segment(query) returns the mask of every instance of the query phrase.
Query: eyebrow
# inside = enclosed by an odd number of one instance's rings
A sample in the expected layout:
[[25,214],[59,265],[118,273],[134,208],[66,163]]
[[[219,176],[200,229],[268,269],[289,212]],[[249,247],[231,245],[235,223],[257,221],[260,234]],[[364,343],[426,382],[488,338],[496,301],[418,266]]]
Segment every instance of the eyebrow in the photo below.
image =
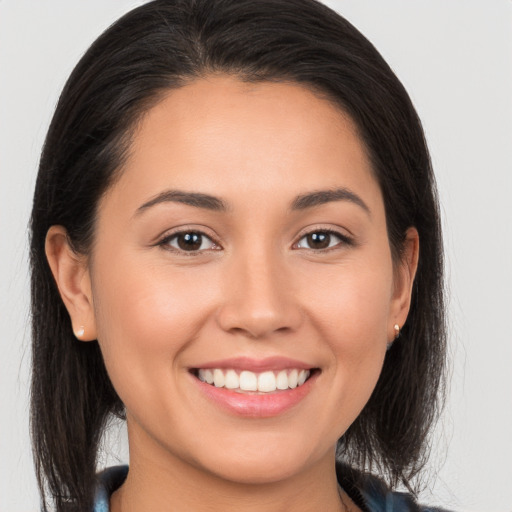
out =
[[[227,203],[219,198],[208,194],[193,192],[188,192],[177,190],[167,190],[160,193],[143,204],[136,211],[136,215],[158,204],[169,202],[174,202],[218,212],[225,212],[230,209]],[[336,188],[338,189],[322,190],[304,194],[298,196],[291,202],[291,210],[296,211],[308,209],[331,202],[340,201],[347,201],[357,205],[371,216],[371,211],[364,201],[355,193],[346,188]]]
[[363,200],[357,194],[346,188],[336,188],[338,189],[322,190],[297,196],[292,203],[291,208],[293,211],[302,210],[322,205],[330,202],[339,201],[347,201],[359,206],[369,215],[371,216],[371,210]]
[[228,205],[222,200],[216,197],[207,194],[191,192],[187,192],[176,190],[166,190],[143,204],[137,209],[136,214],[139,214],[155,205],[168,202],[175,202],[184,204],[199,208],[220,212],[228,211]]

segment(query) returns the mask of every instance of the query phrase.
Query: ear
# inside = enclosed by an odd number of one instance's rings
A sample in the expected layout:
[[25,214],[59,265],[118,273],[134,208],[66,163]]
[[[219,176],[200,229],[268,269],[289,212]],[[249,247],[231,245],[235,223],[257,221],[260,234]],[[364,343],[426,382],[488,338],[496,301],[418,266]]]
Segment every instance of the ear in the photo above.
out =
[[418,264],[419,256],[419,235],[416,228],[410,226],[406,233],[402,256],[395,271],[395,278],[393,296],[390,315],[390,324],[388,328],[388,340],[392,341],[396,338],[398,333],[395,327],[397,324],[401,329],[405,323],[409,312],[412,294],[412,290]]
[[70,316],[75,336],[82,341],[91,341],[96,339],[96,328],[89,270],[86,257],[75,252],[70,244],[66,229],[61,226],[51,226],[46,235],[45,248],[46,256],[60,294]]

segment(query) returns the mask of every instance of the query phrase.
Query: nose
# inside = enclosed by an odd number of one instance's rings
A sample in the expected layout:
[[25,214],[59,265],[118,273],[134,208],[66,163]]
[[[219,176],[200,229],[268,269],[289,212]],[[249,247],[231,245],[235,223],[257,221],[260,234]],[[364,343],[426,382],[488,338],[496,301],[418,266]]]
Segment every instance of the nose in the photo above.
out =
[[302,322],[303,315],[295,293],[295,288],[290,269],[286,269],[286,264],[268,250],[266,255],[259,251],[248,256],[235,259],[229,266],[223,292],[222,304],[218,311],[218,323],[223,330],[255,339],[267,338],[276,333],[295,332]]

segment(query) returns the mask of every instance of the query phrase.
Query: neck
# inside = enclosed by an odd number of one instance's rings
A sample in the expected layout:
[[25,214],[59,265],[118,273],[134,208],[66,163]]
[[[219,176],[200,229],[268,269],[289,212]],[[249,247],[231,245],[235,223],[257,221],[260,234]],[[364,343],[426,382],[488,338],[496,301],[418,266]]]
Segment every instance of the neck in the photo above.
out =
[[339,488],[335,472],[334,449],[325,458],[310,465],[303,471],[278,481],[255,483],[235,482],[221,477],[171,455],[155,457],[155,453],[147,447],[139,452],[130,446],[130,470],[125,483],[111,497],[111,512],[141,512],[149,510],[156,512],[186,512],[193,511],[246,512],[309,512],[313,510],[323,510],[331,512],[355,512],[359,510],[345,493]]

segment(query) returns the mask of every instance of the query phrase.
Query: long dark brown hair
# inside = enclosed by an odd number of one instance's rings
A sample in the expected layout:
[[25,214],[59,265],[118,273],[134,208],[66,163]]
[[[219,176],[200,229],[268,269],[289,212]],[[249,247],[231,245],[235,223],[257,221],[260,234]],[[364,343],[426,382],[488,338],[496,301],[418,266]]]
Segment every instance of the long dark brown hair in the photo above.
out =
[[367,406],[339,441],[338,456],[356,468],[375,471],[393,486],[401,483],[411,487],[428,454],[428,433],[438,415],[445,367],[445,324],[443,298],[441,230],[435,184],[421,123],[403,86],[370,42],[346,20],[316,0],[156,0],[127,13],[94,42],[75,68],[63,90],[44,145],[34,197],[31,228],[33,365],[31,423],[36,469],[44,505],[53,500],[57,512],[91,510],[99,439],[111,414],[123,415],[123,406],[111,384],[97,343],[77,343],[72,331],[70,319],[57,290],[44,251],[46,233],[51,225],[64,225],[74,250],[87,254],[93,241],[97,201],[121,172],[137,120],[169,90],[211,73],[226,73],[248,82],[281,81],[298,83],[326,97],[352,118],[366,147],[384,199],[389,240],[395,262],[400,260],[406,229],[415,225],[421,239],[421,251],[409,316],[399,339],[387,353],[381,376]]

